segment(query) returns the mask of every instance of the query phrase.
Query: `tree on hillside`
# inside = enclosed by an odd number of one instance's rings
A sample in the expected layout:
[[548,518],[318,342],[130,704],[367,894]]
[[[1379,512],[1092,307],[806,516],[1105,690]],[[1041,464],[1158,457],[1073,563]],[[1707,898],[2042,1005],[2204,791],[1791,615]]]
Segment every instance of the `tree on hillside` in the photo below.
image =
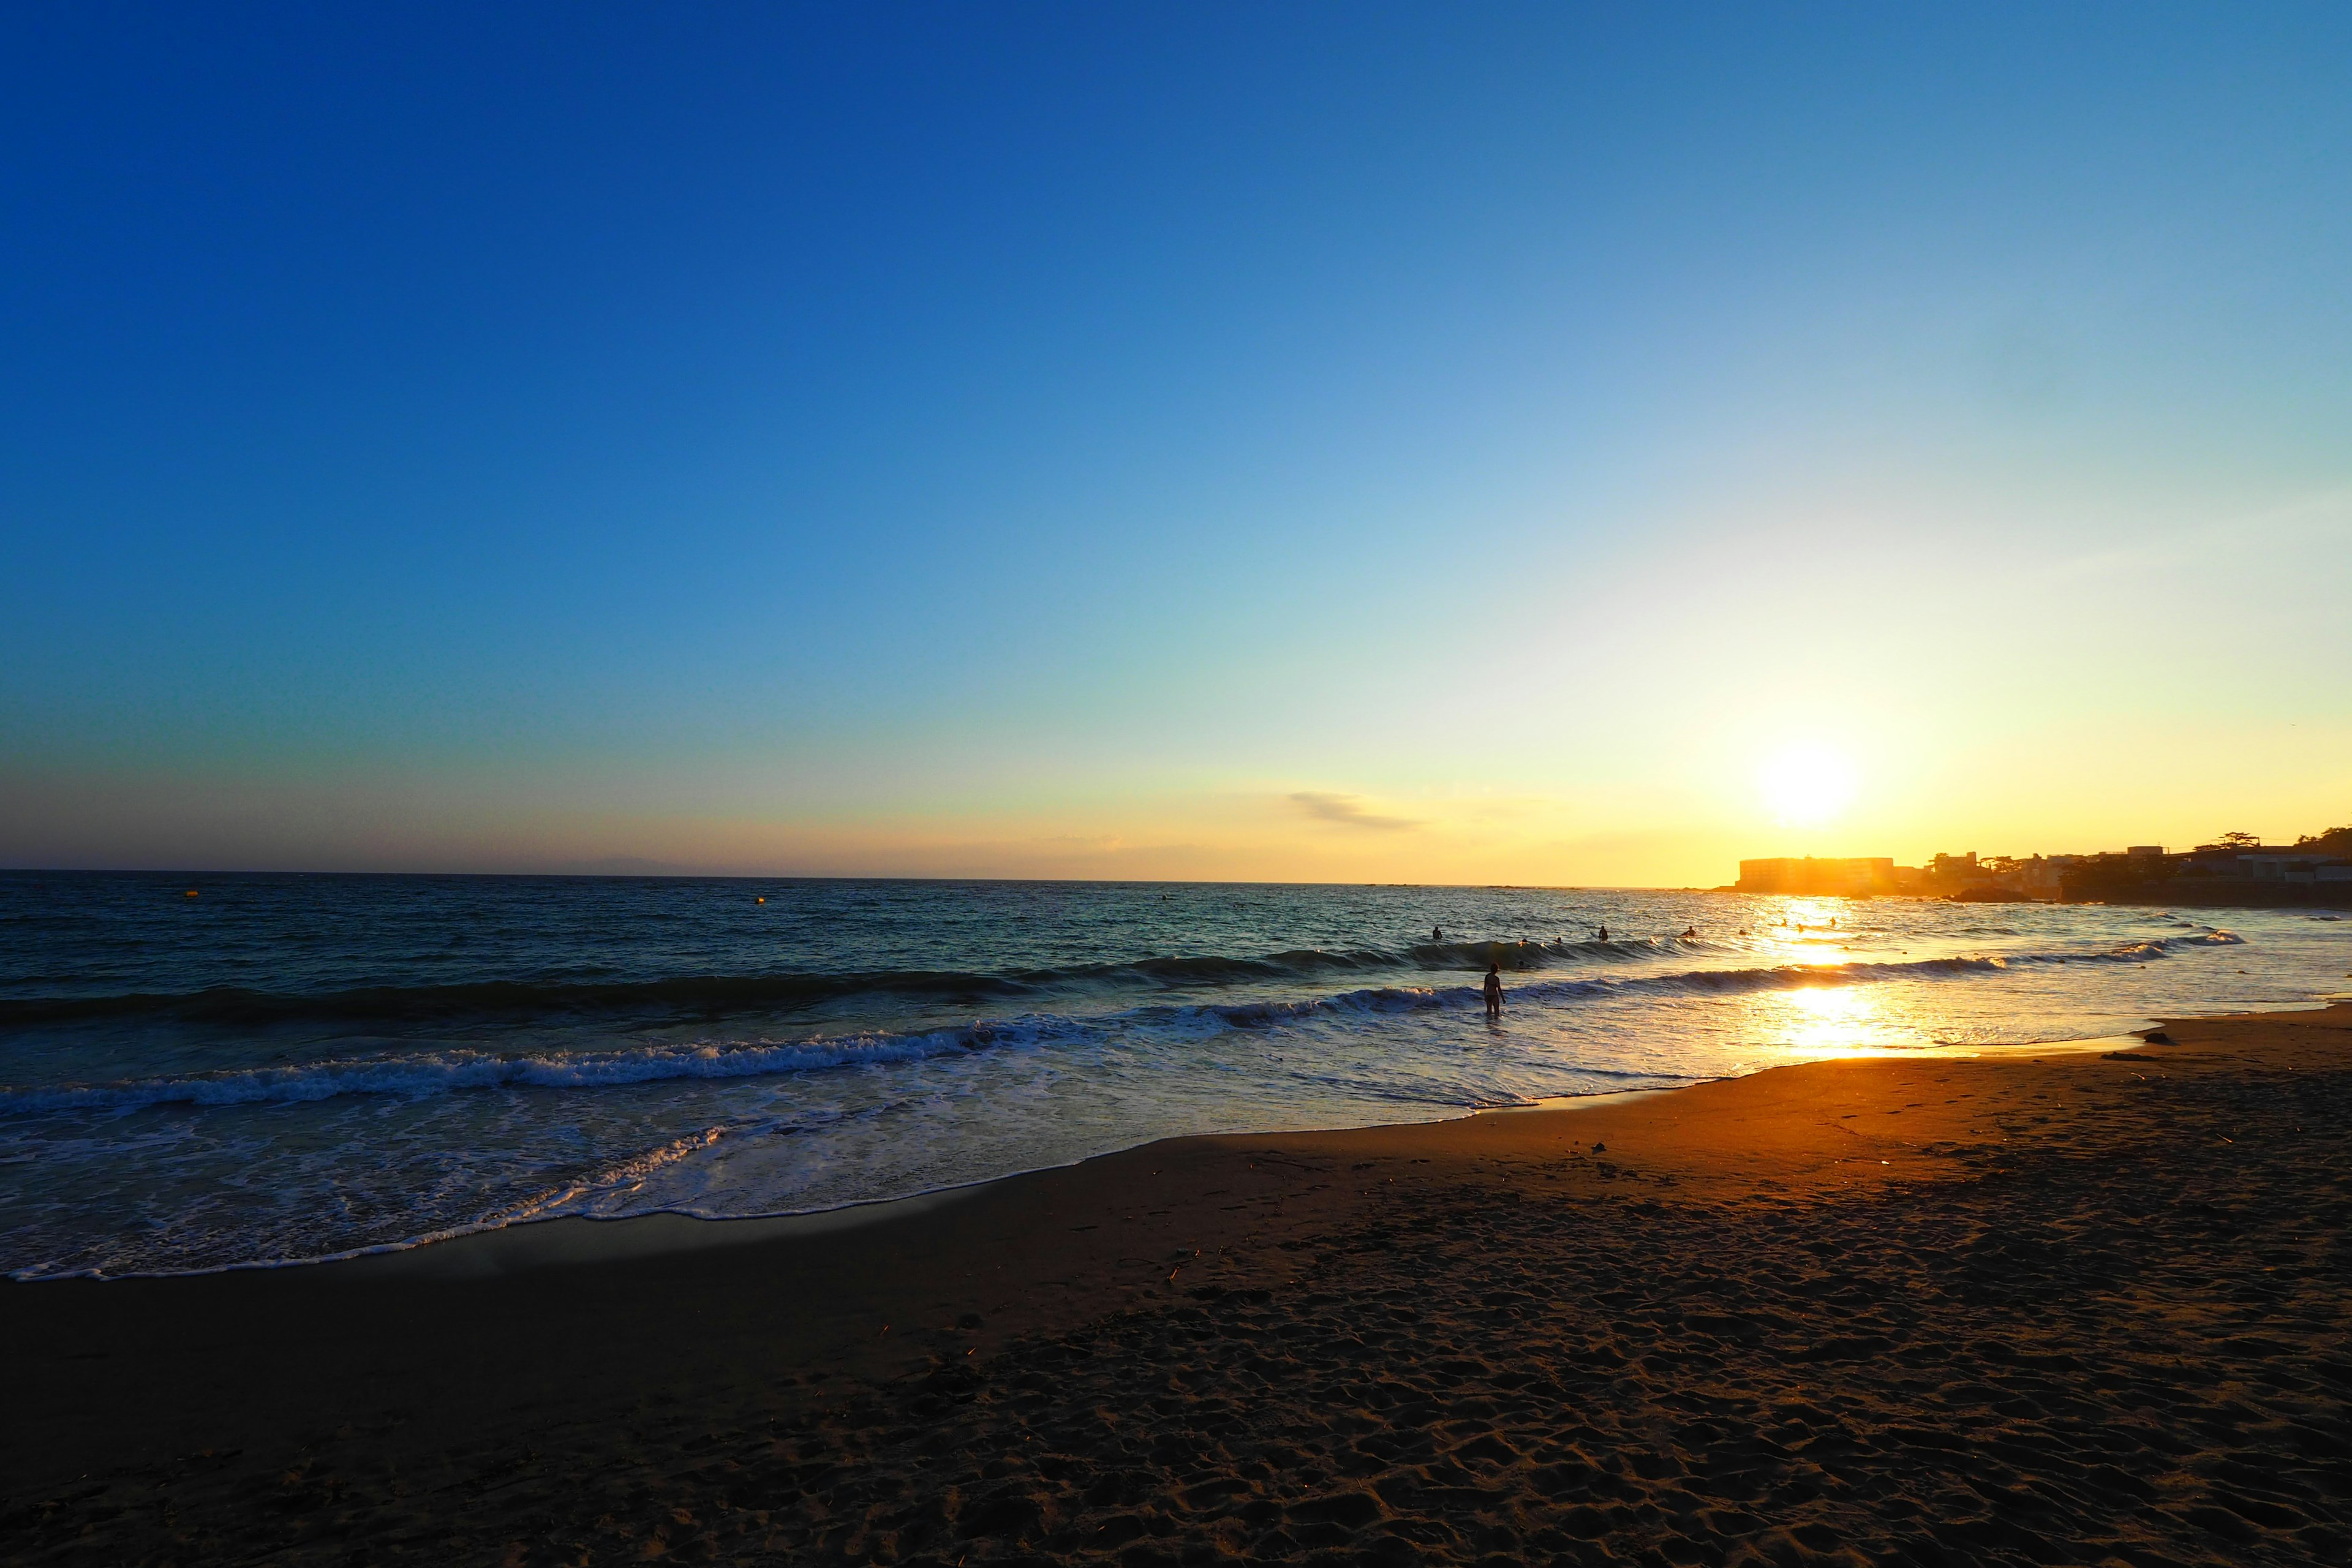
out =
[[2352,824],[2326,830],[2318,835],[2298,838],[2296,847],[2327,854],[2352,857]]
[[2216,843],[2221,847],[2237,848],[2258,848],[2261,842],[2258,837],[2252,834],[2241,831],[2231,831],[2219,835]]

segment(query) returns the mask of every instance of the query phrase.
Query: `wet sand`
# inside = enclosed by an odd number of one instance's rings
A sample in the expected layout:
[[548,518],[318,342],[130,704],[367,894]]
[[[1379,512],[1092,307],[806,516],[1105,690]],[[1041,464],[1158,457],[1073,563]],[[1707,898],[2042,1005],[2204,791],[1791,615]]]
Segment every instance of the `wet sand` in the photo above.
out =
[[1074,1562],[2342,1563],[2352,1557],[2352,1008],[2168,1024],[2174,1042],[2105,1051],[1818,1064],[1615,1105],[1358,1131],[1181,1141],[817,1226],[555,1227],[342,1265],[186,1279],[0,1287],[9,1411],[0,1440],[0,1561],[141,1563]]

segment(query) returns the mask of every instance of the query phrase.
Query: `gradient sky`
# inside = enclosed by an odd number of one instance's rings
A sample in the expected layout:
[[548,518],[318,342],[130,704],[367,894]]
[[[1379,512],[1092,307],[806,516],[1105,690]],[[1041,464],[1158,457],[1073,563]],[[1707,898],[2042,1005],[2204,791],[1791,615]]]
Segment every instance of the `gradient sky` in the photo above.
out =
[[[621,858],[722,871],[1677,884],[1729,881],[1742,854],[2058,851],[2312,831],[2352,819],[2352,8],[2315,6],[620,5],[13,7],[0,39],[0,865],[373,869],[571,869]],[[1779,821],[1759,779],[1793,744],[1844,758],[1855,799],[1827,824]]]

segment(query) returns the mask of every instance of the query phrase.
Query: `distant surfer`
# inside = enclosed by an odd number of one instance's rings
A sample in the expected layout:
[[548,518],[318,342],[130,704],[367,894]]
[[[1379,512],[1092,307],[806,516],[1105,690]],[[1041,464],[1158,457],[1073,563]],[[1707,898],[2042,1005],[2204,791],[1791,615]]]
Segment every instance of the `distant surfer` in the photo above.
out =
[[1695,925],[1687,926],[1682,936],[1685,939],[1696,939],[1697,935]]
[[1501,1016],[1503,1002],[1503,988],[1497,962],[1491,962],[1483,987],[1486,1016],[1489,1020],[1497,1020]]
[[1597,928],[1598,933],[1598,940],[1604,942],[1609,941],[1609,930],[1604,924]]
[[1432,939],[1433,942],[1442,942],[1444,939],[1444,934],[1441,927],[1433,925]]

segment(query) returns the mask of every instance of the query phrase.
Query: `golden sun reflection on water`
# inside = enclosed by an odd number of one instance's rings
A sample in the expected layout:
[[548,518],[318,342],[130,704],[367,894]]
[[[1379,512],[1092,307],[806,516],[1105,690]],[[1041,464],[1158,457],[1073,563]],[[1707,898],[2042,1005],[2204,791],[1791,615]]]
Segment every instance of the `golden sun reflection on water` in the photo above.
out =
[[1783,900],[1775,912],[1775,919],[1757,931],[1756,934],[1772,942],[1783,961],[1815,965],[1834,963],[1845,960],[1845,946],[1850,935],[1851,907],[1844,900],[1793,898]]
[[1885,1013],[1874,986],[1810,986],[1758,998],[1755,1036],[1786,1058],[1794,1060],[1885,1055],[1920,1044],[1914,1033]]

